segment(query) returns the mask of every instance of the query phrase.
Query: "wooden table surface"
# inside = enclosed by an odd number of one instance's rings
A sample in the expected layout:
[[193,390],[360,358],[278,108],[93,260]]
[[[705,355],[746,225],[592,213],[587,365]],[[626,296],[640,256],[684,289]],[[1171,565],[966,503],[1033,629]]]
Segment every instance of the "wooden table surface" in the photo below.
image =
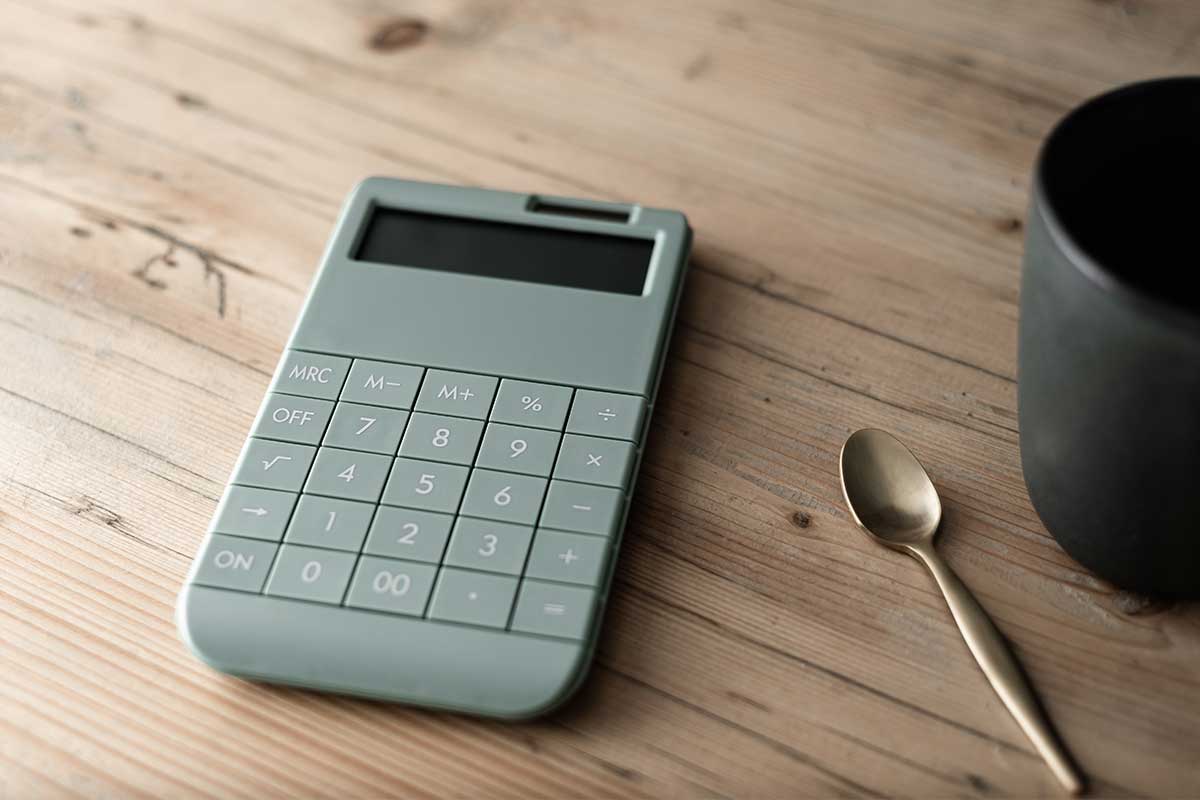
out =
[[[852,527],[839,495],[836,454],[848,432],[864,425],[894,430],[925,460],[945,502],[942,550],[1014,644],[1051,713],[1100,794],[1200,796],[1200,607],[1171,606],[1116,590],[1075,565],[1049,538],[1031,508],[1020,476],[1014,382],[1019,268],[1031,163],[1052,122],[1086,96],[1136,78],[1200,70],[1200,6],[1191,1],[813,0],[560,3],[499,0],[301,2],[225,0],[1,0],[0,30],[0,795],[166,796],[933,796],[1056,795],[1056,786],[971,659],[930,579],[914,561],[876,548]],[[187,654],[172,625],[173,602],[235,459],[347,190],[369,173],[682,208],[697,232],[693,260],[596,662],[584,690],[565,710],[535,723],[509,724],[239,682],[211,672]]]

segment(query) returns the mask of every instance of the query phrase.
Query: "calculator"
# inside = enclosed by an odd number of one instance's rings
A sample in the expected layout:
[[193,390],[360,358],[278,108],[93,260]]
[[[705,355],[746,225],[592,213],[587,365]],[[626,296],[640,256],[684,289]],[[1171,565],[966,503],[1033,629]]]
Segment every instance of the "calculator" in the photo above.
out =
[[610,587],[690,251],[691,231],[681,212],[630,205],[369,177],[351,191],[300,315],[179,597],[176,623],[194,655],[216,669],[239,677],[511,719],[543,714],[567,699],[586,676]]

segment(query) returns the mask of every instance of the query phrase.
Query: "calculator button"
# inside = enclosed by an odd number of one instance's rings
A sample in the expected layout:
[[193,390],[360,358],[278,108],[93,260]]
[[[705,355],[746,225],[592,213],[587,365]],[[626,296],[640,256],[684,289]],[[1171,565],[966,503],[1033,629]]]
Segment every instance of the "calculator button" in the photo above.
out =
[[637,442],[641,427],[645,404],[643,398],[639,396],[582,390],[577,390],[567,425],[567,432],[622,439]]
[[260,592],[278,545],[273,543],[218,534],[210,536],[198,560],[198,568],[191,582],[201,585],[252,592]]
[[608,539],[595,536],[538,529],[525,573],[529,577],[592,586],[599,584],[607,559]]
[[445,513],[454,513],[458,508],[469,469],[463,466],[401,458],[396,458],[382,498],[382,503]]
[[530,633],[573,639],[583,639],[587,632],[596,602],[596,593],[591,589],[547,583],[528,579],[523,582],[512,623],[512,630]]
[[484,425],[482,421],[421,413],[414,413],[409,423],[399,450],[401,456],[470,465],[474,459]]
[[307,444],[319,444],[334,405],[329,401],[282,394],[271,393],[267,395],[250,435]]
[[501,381],[496,400],[489,418],[494,421],[561,431],[569,408],[573,389],[567,387],[533,383],[506,379]]
[[456,524],[445,559],[445,565],[516,575],[521,574],[533,535],[533,527],[478,519],[460,518]]
[[304,488],[304,492],[371,502],[377,502],[387,476],[391,461],[387,456],[333,448],[321,447],[317,454]]
[[401,409],[410,409],[424,371],[421,367],[360,359],[356,359],[340,396],[341,400],[377,405]]
[[316,451],[315,447],[252,438],[247,441],[231,483],[281,490],[300,491]]
[[471,476],[460,513],[464,515],[532,525],[536,521],[546,487],[547,481],[541,478],[476,469]]
[[364,549],[365,553],[436,564],[440,562],[448,540],[454,518],[450,515],[410,509],[381,506],[376,513]]
[[429,613],[431,619],[451,621],[504,629],[507,623],[518,583],[517,578],[447,568],[443,568],[438,578]]
[[625,488],[631,473],[636,453],[634,445],[625,441],[567,434],[563,439],[553,474],[553,478]]
[[296,495],[286,492],[237,486],[229,486],[216,513],[213,528],[214,532],[274,541],[281,539],[296,500]]
[[324,445],[394,455],[408,419],[408,412],[352,403],[340,402],[336,407],[323,441]]
[[371,504],[306,494],[302,495],[288,528],[285,541],[290,544],[301,544],[357,552],[361,547],[376,507]]
[[430,369],[427,373],[415,405],[417,410],[481,419],[487,418],[498,381],[495,377]]
[[271,391],[332,400],[338,396],[351,363],[350,359],[290,350],[282,360],[271,387]]
[[609,536],[614,533],[620,514],[623,510],[624,496],[622,492],[611,488],[555,480],[551,482],[539,524],[543,527]]
[[359,560],[345,605],[399,614],[422,616],[428,602],[437,568],[431,565],[365,556]]
[[357,557],[355,554],[286,544],[281,547],[265,591],[266,594],[340,605]]
[[493,423],[488,424],[475,464],[480,467],[540,476],[550,476],[561,435],[553,431]]

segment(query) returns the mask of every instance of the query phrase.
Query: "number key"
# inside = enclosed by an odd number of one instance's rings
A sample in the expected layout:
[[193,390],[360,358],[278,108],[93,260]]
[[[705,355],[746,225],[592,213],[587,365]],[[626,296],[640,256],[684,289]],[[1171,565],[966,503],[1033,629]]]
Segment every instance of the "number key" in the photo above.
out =
[[403,458],[396,458],[381,501],[386,504],[453,514],[457,509],[467,477],[468,469],[462,466]]
[[356,559],[356,554],[286,544],[281,547],[266,588],[266,594],[336,604],[341,602]]
[[419,564],[389,559],[365,556],[360,559],[345,605],[405,615],[421,616],[424,612],[432,587],[437,567],[426,564]]
[[440,561],[450,534],[453,517],[445,514],[384,506],[380,506],[377,512],[364,548],[365,553],[436,564]]
[[493,469],[540,476],[549,476],[558,448],[560,434],[552,431],[492,423],[487,427],[475,466]]
[[409,416],[408,412],[344,402],[338,404],[324,438],[324,445],[380,453],[391,455],[395,453]]
[[375,508],[370,504],[306,494],[302,495],[290,522],[285,540],[286,543],[309,545],[357,552],[363,542]]
[[390,459],[385,456],[332,448],[322,447],[318,452],[304,489],[305,493],[318,494],[371,502],[377,501],[387,475]]
[[399,451],[401,456],[463,464],[470,464],[474,458],[483,428],[482,421],[421,413],[414,413],[409,424]]
[[547,484],[546,479],[480,469],[476,469],[471,476],[461,511],[463,515],[532,525],[536,520]]
[[460,518],[456,524],[445,560],[446,565],[517,575],[521,573],[533,533],[532,527],[470,518]]

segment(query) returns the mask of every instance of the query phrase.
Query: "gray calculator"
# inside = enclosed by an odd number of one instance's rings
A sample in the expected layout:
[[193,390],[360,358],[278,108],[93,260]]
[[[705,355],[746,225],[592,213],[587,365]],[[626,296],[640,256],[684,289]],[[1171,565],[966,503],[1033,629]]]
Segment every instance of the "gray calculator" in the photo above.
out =
[[179,598],[177,616],[182,637],[197,656],[216,669],[241,677],[507,718],[542,714],[564,701],[583,680],[597,639],[690,250],[691,232],[682,213],[628,205],[372,178],[358,185],[347,200],[295,328]]

